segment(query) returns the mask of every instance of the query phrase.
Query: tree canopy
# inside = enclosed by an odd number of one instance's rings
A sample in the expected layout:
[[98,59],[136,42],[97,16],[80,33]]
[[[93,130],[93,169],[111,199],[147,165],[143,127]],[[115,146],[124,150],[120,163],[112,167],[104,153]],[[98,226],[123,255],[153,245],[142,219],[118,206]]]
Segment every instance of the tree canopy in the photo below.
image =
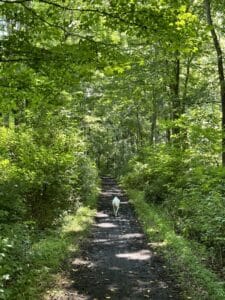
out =
[[[122,180],[127,187],[144,191],[146,202],[152,202],[169,212],[177,232],[186,237],[204,244],[207,249],[213,249],[213,257],[219,257],[216,264],[224,267],[224,231],[225,217],[224,196],[225,136],[224,132],[225,120],[224,43],[224,24],[225,20],[222,1],[156,0],[108,0],[85,1],[57,0],[0,0],[0,147],[1,151],[0,162],[0,212],[3,237],[0,250],[6,257],[11,255],[4,243],[8,239],[21,246],[21,240],[14,234],[19,231],[29,237],[34,230],[44,230],[56,226],[65,212],[75,210],[79,204],[96,195],[99,175],[109,173]],[[8,279],[4,276],[13,269],[6,259],[0,279],[3,294],[10,298],[5,291]]]

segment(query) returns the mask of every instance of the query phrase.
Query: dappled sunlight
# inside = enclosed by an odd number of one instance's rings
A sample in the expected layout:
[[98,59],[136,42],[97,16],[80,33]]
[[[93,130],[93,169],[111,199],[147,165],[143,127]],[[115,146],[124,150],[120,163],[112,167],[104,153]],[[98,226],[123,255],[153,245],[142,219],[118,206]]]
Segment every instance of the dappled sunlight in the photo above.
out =
[[101,196],[107,198],[105,197],[109,198],[113,196],[123,197],[122,196],[122,195],[121,191],[117,188],[111,188],[106,191],[101,192],[100,194]]
[[72,263],[72,265],[77,265],[75,266],[82,265],[87,265],[91,263],[87,260],[85,260],[81,258],[75,258]]
[[[98,207],[99,211],[95,213],[95,221],[90,234],[86,241],[86,245],[79,255],[81,256],[71,259],[71,280],[65,293],[66,299],[82,300],[105,299],[119,300],[122,299],[171,299],[178,300],[171,296],[167,283],[164,283],[161,276],[165,270],[163,264],[157,256],[152,245],[151,251],[148,247],[149,245],[143,232],[140,228],[140,224],[136,218],[128,202],[122,201],[118,217],[114,217],[112,209],[112,195],[115,195],[116,188],[114,190],[107,184],[108,193],[105,192]],[[62,300],[57,298],[53,300]]]
[[129,223],[129,219],[126,219],[122,218],[119,214],[117,218],[118,219],[120,220],[118,221],[125,223]]
[[144,234],[138,233],[127,233],[129,234],[124,234],[119,237],[119,239],[130,239],[143,238]]
[[148,243],[148,245],[154,248],[163,247],[167,246],[168,242],[167,244],[167,241],[162,241],[164,242],[154,242]]
[[99,211],[99,212],[96,213],[96,218],[104,218],[109,217],[109,215],[105,213]]
[[168,287],[168,286],[165,282],[161,281],[158,282],[159,287],[163,289],[167,289]]
[[149,260],[151,258],[152,254],[149,250],[145,249],[147,250],[142,249],[144,250],[136,251],[137,252],[132,252],[120,253],[116,254],[116,257],[120,258],[124,258],[130,260]]
[[86,226],[92,222],[92,218],[94,217],[95,213],[95,209],[90,209],[89,207],[81,206],[77,211],[75,216],[69,215],[65,216],[64,219],[64,223],[62,231],[65,233],[70,234],[72,234],[80,232],[84,230],[85,230]]
[[108,191],[105,192],[101,192],[100,195],[104,197],[111,197],[111,194],[110,196]]
[[104,222],[100,223],[94,225],[97,227],[104,228],[113,228],[118,227],[118,226],[110,222]]
[[150,227],[152,228],[149,228],[145,231],[150,234],[153,233],[158,233],[158,229],[156,228]]
[[128,201],[121,201],[120,204],[123,205],[128,205],[129,204]]
[[[112,292],[114,292],[118,291],[119,287],[117,286],[119,285],[111,284],[108,286],[108,290]],[[107,298],[110,299],[110,298],[111,297]]]
[[108,239],[94,239],[93,242],[96,243],[107,243],[108,241]]

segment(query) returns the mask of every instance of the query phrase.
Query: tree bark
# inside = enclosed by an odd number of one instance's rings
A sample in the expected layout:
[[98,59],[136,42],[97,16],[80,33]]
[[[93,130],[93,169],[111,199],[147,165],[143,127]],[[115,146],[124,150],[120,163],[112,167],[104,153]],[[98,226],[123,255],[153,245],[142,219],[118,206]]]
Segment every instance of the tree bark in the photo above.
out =
[[156,143],[157,138],[156,135],[157,119],[157,107],[155,91],[154,86],[152,91],[153,97],[153,109],[151,119],[151,127],[150,138],[150,142],[152,145]]
[[[181,112],[181,106],[179,94],[180,86],[180,60],[178,56],[178,54],[176,54],[176,59],[174,63],[174,68],[173,73],[174,77],[172,82],[170,86],[172,97],[172,120],[175,121],[180,118]],[[180,138],[176,135],[179,135],[180,130],[179,126],[175,125],[173,125],[172,130],[172,134],[176,136],[175,137],[174,141],[177,143],[177,142],[179,139]]]
[[186,103],[187,98],[188,84],[190,75],[190,71],[191,63],[193,59],[193,56],[187,59],[186,72],[185,78],[184,85],[183,95],[181,103],[181,112],[182,114],[185,113]]
[[220,86],[221,107],[222,111],[222,122],[221,126],[222,132],[222,166],[225,167],[225,85],[224,74],[223,57],[222,50],[215,29],[213,25],[213,22],[211,14],[211,2],[210,0],[206,0],[204,1],[205,5],[205,8],[208,26],[209,24],[211,29],[210,29],[214,45],[217,55],[217,62],[219,78]]

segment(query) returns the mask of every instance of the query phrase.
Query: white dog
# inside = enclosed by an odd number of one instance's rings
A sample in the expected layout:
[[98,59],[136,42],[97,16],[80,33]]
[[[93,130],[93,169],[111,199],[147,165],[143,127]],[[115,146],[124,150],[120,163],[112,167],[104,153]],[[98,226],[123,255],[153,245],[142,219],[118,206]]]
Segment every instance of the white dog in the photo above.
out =
[[118,212],[120,204],[120,199],[119,198],[115,196],[112,201],[112,204],[115,217],[118,215]]

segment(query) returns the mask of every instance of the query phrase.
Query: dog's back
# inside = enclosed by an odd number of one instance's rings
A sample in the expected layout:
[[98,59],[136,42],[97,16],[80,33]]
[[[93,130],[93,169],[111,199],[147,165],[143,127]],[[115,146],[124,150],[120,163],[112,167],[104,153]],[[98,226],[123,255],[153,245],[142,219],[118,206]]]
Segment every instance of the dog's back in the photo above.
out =
[[113,208],[114,214],[116,217],[118,214],[118,212],[120,204],[120,199],[119,198],[115,196],[112,201]]

